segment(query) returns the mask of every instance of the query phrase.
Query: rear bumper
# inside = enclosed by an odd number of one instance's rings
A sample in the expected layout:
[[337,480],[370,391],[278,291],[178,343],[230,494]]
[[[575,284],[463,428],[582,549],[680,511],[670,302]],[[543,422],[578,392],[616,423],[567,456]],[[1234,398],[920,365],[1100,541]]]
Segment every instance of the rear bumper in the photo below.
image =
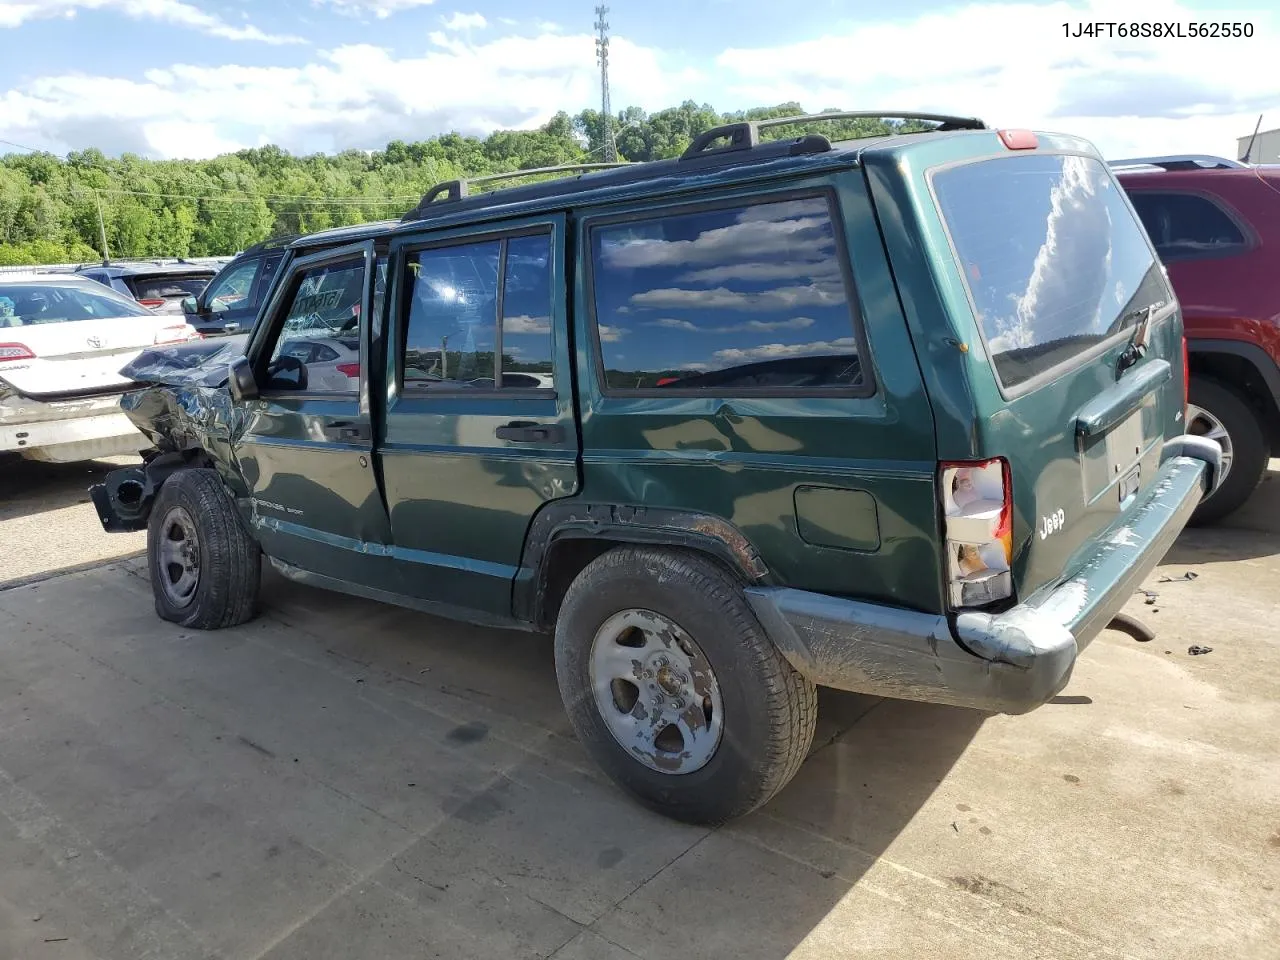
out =
[[1009,714],[1025,713],[1045,703],[1067,685],[1079,653],[1101,632],[1163,557],[1198,504],[1219,482],[1220,447],[1198,437],[1181,437],[1166,443],[1159,475],[1143,498],[1098,539],[1097,549],[1075,576],[1002,613],[963,612],[953,618],[872,604],[786,588],[752,587],[745,592],[764,628],[789,663],[816,684],[867,694],[953,705]]
[[11,393],[0,399],[0,451],[16,452],[51,460],[70,461],[139,451],[149,446],[149,442],[120,409],[118,394],[45,401]]

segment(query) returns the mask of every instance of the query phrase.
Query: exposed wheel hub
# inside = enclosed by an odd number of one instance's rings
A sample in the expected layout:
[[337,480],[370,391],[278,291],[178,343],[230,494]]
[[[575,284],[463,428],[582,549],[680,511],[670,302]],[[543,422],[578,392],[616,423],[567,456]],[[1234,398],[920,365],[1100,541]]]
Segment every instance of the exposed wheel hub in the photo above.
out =
[[[1230,435],[1221,420],[1209,411],[1193,404],[1188,404],[1185,413],[1185,420],[1189,434],[1215,440],[1222,448],[1221,467],[1221,480],[1225,480],[1230,471],[1234,456],[1234,450]],[[1221,489],[1220,482],[1217,489]],[[1215,494],[1211,493],[1210,498]]]
[[669,774],[687,774],[704,767],[716,753],[723,730],[723,705],[719,685],[703,652],[686,632],[667,617],[648,610],[630,609],[613,615],[600,627],[593,641],[590,659],[591,684],[602,719],[617,742],[636,759],[652,769]]
[[177,607],[187,606],[193,598],[199,583],[200,565],[200,551],[196,525],[184,507],[175,506],[168,511],[161,524],[161,535],[157,549],[156,574],[159,578],[161,587],[168,600]]

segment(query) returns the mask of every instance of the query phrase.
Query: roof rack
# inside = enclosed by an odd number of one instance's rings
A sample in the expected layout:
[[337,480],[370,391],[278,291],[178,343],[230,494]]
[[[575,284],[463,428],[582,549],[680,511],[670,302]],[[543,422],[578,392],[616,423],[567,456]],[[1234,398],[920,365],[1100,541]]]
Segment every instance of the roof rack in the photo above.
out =
[[1243,168],[1247,165],[1238,161],[1212,155],[1186,154],[1137,158],[1109,161],[1108,165],[1114,170],[1130,170],[1153,169],[1168,171],[1207,169],[1230,169]]
[[425,194],[411,213],[419,213],[432,203],[458,201],[470,195],[470,185],[492,182],[505,179],[516,179],[528,176],[574,172],[578,173],[629,166],[628,162],[596,163],[569,164],[535,168],[522,169],[470,178],[445,181],[434,186]]
[[[685,160],[715,154],[751,150],[760,145],[760,131],[767,128],[826,120],[883,119],[920,120],[939,123],[938,131],[988,129],[981,119],[910,111],[841,111],[756,120],[739,121],[712,128],[698,135],[679,158]],[[822,152],[830,149],[830,141],[821,135],[811,134],[796,140],[797,152]],[[707,149],[718,140],[728,140],[728,145]]]

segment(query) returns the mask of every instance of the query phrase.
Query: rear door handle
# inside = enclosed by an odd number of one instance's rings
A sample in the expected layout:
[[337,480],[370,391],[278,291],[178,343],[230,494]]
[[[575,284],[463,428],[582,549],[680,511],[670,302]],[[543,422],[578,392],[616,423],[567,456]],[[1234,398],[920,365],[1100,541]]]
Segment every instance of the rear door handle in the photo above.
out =
[[364,442],[372,440],[372,432],[370,426],[365,424],[346,422],[335,422],[323,427],[323,433],[326,439],[333,442],[350,443]]
[[514,421],[505,425],[496,428],[495,432],[496,438],[518,443],[561,443],[564,438],[564,430],[559,424],[541,424],[530,421]]

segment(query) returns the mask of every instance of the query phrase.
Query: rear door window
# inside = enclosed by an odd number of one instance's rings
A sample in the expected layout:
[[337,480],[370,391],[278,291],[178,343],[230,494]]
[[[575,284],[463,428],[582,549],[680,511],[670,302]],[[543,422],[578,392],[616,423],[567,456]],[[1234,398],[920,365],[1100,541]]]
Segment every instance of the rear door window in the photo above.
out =
[[703,209],[603,224],[590,230],[596,325],[605,387],[611,390],[692,390],[734,394],[821,389],[870,393],[870,382],[863,369],[851,293],[846,286],[841,251],[829,200],[823,195]]
[[1160,265],[1111,174],[1097,158],[1068,155],[1027,155],[973,162],[944,169],[933,175],[933,189],[1001,385],[1009,390],[1065,364],[1136,323],[1147,307],[1173,301]]
[[554,388],[552,343],[552,237],[547,232],[432,247],[411,253],[408,262],[408,321],[405,333],[402,381],[405,391],[543,389]]
[[1160,257],[1166,261],[1201,258],[1241,252],[1247,248],[1248,242],[1242,230],[1228,214],[1210,199],[1195,194],[1140,191],[1132,193],[1131,200],[1155,246]]

